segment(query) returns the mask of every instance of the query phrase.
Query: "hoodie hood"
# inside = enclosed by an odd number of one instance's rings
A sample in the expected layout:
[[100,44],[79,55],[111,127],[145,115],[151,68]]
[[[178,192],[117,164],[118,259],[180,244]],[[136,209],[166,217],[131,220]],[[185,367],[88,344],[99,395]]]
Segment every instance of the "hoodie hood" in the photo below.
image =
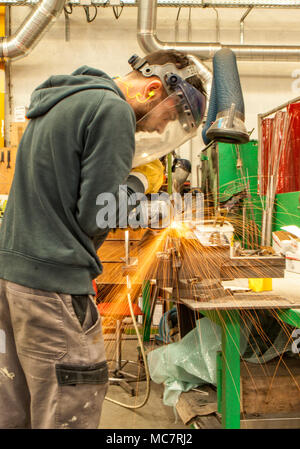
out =
[[105,73],[100,70],[86,66],[82,66],[70,75],[55,75],[51,77],[35,89],[31,96],[30,104],[27,115],[27,118],[32,119],[43,115],[49,111],[54,106],[63,99],[79,91],[90,89],[104,89],[112,91],[119,95],[122,99],[126,100],[122,92],[110,77]]

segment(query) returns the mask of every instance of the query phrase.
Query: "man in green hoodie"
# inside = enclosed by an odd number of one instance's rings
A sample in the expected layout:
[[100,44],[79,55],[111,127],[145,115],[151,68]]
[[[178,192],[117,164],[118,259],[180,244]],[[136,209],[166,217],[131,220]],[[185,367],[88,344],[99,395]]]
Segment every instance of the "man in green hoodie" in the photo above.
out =
[[[92,281],[103,271],[96,252],[109,233],[109,227],[96,219],[99,208],[96,198],[103,193],[113,194],[118,202],[120,184],[127,195],[133,192],[151,193],[161,177],[161,170],[157,165],[150,178],[143,167],[132,169],[135,146],[136,122],[141,123],[140,131],[153,132],[149,120],[140,121],[167,97],[166,90],[159,76],[145,76],[136,68],[125,77],[112,79],[102,71],[83,66],[71,75],[52,76],[33,92],[28,113],[29,123],[19,146],[14,177],[0,233],[0,428],[97,428],[108,383],[108,376],[100,318],[93,297]],[[149,61],[157,68],[171,62],[179,71],[190,64],[188,57],[174,52],[160,52],[149,55]],[[193,73],[190,80],[197,84],[195,91],[200,92],[202,88],[201,79]],[[158,122],[154,127],[161,133],[164,127]],[[168,120],[175,120],[171,113]]]

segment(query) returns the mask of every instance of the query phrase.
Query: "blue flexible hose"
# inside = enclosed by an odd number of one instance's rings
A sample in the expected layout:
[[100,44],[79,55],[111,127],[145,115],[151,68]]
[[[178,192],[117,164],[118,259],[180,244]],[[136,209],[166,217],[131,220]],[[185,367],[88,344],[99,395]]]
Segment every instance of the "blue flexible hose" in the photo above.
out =
[[206,145],[211,141],[206,135],[206,132],[215,120],[218,113],[228,109],[230,109],[232,103],[236,104],[236,110],[244,115],[244,102],[237,64],[236,57],[233,51],[227,48],[224,48],[215,53],[213,60],[213,75],[212,86],[206,123],[202,131],[202,136],[203,140]]

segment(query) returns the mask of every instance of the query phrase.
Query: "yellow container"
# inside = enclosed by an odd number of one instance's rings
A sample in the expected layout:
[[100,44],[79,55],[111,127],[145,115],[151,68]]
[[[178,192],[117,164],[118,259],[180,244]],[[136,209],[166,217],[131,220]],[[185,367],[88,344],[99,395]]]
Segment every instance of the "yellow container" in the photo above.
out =
[[272,290],[272,278],[249,278],[248,281],[249,288],[255,292],[270,291]]

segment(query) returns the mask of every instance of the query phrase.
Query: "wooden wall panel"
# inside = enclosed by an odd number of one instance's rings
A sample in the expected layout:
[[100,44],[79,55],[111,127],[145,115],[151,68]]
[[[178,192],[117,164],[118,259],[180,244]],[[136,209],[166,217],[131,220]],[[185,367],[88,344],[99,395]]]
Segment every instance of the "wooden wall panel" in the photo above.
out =
[[16,157],[17,151],[17,147],[2,147],[0,150],[0,194],[4,195],[8,195],[10,190],[14,174]]

